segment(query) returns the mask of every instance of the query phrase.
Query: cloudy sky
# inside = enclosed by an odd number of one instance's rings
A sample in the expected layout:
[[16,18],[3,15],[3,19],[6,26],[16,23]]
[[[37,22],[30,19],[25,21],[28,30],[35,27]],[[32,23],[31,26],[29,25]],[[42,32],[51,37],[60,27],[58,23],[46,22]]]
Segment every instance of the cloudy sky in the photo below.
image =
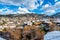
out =
[[60,0],[0,0],[0,14],[19,14],[32,13],[41,14],[52,15],[58,12],[60,12]]

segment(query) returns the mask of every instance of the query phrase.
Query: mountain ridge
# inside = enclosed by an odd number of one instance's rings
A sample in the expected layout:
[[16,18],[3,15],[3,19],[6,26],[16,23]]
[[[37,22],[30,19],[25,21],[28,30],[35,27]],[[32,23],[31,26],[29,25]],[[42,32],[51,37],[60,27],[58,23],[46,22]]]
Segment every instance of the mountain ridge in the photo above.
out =
[[60,18],[60,12],[59,12],[55,14],[50,16],[43,14],[38,14],[32,13],[20,14],[10,14],[4,15],[0,15],[1,18],[1,16],[4,17],[25,17],[23,16],[28,17],[41,17],[48,18],[46,17],[56,18]]

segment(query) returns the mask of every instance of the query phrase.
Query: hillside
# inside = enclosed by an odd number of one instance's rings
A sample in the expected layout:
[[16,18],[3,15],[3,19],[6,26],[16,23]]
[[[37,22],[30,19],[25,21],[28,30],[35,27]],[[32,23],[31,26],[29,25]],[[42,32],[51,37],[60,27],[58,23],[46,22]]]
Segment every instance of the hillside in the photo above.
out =
[[60,12],[57,13],[53,15],[51,16],[55,18],[60,18]]

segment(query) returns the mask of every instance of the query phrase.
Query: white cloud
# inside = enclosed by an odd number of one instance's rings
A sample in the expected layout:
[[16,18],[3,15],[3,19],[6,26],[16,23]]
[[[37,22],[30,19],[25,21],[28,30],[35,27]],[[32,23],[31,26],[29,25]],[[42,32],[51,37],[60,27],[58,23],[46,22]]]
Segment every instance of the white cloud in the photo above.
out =
[[58,11],[60,8],[60,0],[58,3],[57,1],[54,5],[46,4],[44,6],[43,5],[41,10],[44,10],[46,14],[50,15],[55,13],[57,9]]
[[45,4],[42,8],[42,10],[55,10],[60,9],[60,1],[58,2],[56,2],[55,5]]
[[[11,10],[7,8],[0,9],[0,14],[6,15],[7,14],[22,14],[31,13],[33,12],[29,12],[27,8],[23,8],[19,7],[17,11],[14,12],[14,10]],[[7,11],[4,11],[5,10]]]
[[[17,14],[12,10],[7,9],[9,8],[2,8],[4,9],[0,9],[0,14],[4,14],[2,15],[9,14]],[[5,10],[7,11],[4,11]]]
[[47,10],[49,10],[47,9],[51,6],[49,4],[45,4],[47,5],[44,5],[42,9]]
[[[38,6],[43,4],[44,0],[40,0],[40,4],[37,3],[37,0],[0,0],[0,4],[10,5],[21,6],[22,3],[25,7],[26,8],[30,10],[38,9],[37,8]],[[36,3],[38,4],[35,4]]]
[[47,15],[50,15],[55,14],[55,10],[48,10],[44,13]]
[[3,10],[0,10],[0,14],[2,11]]
[[[17,5],[15,6],[21,5],[17,2],[13,2],[13,0],[0,0],[0,4],[11,5]],[[17,0],[15,0],[15,1],[16,1]]]
[[35,6],[35,2],[37,2],[37,0],[0,0],[0,3],[8,5],[12,5],[21,6],[21,4],[26,5],[24,6],[28,9],[36,9],[38,5],[37,3]]
[[58,0],[55,0],[56,3]]
[[49,4],[46,4],[45,7],[46,8],[50,6]]
[[2,11],[6,9],[4,8],[5,9],[0,9],[0,14],[2,14],[4,12]]
[[54,13],[56,11],[52,10],[49,10],[45,12],[49,13]]
[[40,0],[40,5],[42,5],[44,1],[45,0]]
[[42,10],[46,10],[44,11],[49,10],[54,10],[54,9],[53,5],[48,4],[44,4],[46,5],[42,6]]
[[36,4],[35,6],[35,2],[37,2],[37,0],[25,0],[27,1],[23,2],[26,7],[26,8],[31,10],[35,9],[40,5]]
[[5,10],[5,14],[14,14],[13,10],[9,10],[9,8],[6,12]]
[[60,9],[60,1],[58,2],[56,2],[54,6],[56,10],[59,9]]
[[31,13],[25,8],[23,8],[19,7],[16,13],[22,14],[29,13]]

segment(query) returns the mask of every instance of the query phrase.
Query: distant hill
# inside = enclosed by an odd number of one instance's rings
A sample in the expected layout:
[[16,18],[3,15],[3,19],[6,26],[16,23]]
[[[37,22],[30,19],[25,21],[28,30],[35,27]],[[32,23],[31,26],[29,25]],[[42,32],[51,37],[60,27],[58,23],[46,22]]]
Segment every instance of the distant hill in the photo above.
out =
[[60,18],[60,12],[57,13],[53,15],[51,16],[55,18]]
[[43,14],[36,14],[32,13],[20,14],[13,14],[1,15],[0,16],[0,17],[4,16],[2,17],[32,17],[43,18],[50,18],[48,17],[55,18],[60,18],[60,12],[59,12],[55,14],[51,16],[50,16]]
[[47,17],[47,15],[41,14],[37,14],[31,13],[28,13],[24,14],[10,14],[4,15],[0,15],[1,18],[1,16],[6,17]]

